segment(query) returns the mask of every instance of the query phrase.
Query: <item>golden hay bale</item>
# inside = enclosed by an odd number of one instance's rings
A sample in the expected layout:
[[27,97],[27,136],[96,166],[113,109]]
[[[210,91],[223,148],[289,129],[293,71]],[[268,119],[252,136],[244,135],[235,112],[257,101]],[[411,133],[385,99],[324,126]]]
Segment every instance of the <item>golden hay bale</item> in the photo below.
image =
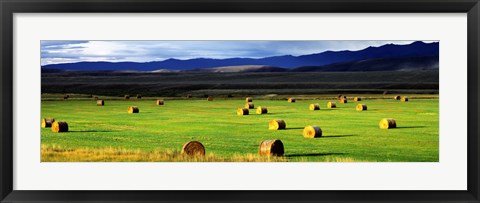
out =
[[124,99],[130,99],[130,95],[124,95]]
[[243,108],[241,107],[237,109],[237,115],[249,115],[249,111],[248,108]]
[[396,96],[395,95],[394,100],[400,100],[402,98],[400,96]]
[[136,97],[137,99],[141,99],[143,97],[139,94],[137,94]]
[[96,104],[98,105],[96,106],[104,106],[104,100],[97,100]]
[[139,108],[136,106],[130,106],[128,109],[128,113],[139,113]]
[[207,101],[213,101],[214,97],[213,99],[213,96],[208,96]]
[[51,129],[52,127],[52,132],[58,133],[59,132],[67,132],[68,130],[68,124],[66,122],[62,121],[55,121],[55,123],[54,121],[52,125]]
[[322,130],[317,126],[306,126],[303,131],[303,136],[306,138],[314,138],[321,137],[322,135]]
[[340,101],[340,103],[347,103],[347,99],[345,98],[341,98]]
[[379,127],[382,129],[396,128],[396,121],[392,118],[385,118],[381,120],[379,124]]
[[254,109],[254,104],[251,102],[249,102],[245,104],[245,108],[252,109]]
[[286,128],[286,124],[284,120],[276,119],[269,121],[269,129],[272,130],[277,130],[284,129]]
[[354,97],[354,101],[356,101],[357,102],[363,100],[359,97]]
[[256,114],[267,114],[268,112],[268,111],[267,107],[257,107],[256,112]]
[[53,122],[55,122],[55,119],[53,118],[43,118],[41,121],[41,127],[44,128],[48,128],[52,126]]
[[336,108],[336,103],[334,102],[328,102],[327,104],[327,108]]
[[320,105],[317,103],[313,104],[310,104],[309,106],[309,110],[320,110]]
[[356,110],[359,111],[363,111],[367,110],[367,105],[363,104],[359,104],[356,106]]
[[253,101],[251,97],[248,97],[245,99],[247,103],[250,102],[252,102]]
[[297,100],[294,98],[288,98],[288,102],[291,103],[293,103]]
[[403,102],[408,102],[409,101],[408,97],[402,97],[401,100]]
[[156,103],[156,105],[164,105],[164,100],[157,100]]
[[281,140],[265,140],[261,142],[259,151],[259,155],[264,156],[283,156],[284,152],[284,146]]
[[186,143],[185,143],[182,148],[182,154],[190,156],[204,156],[205,154],[205,149],[203,145],[200,142],[196,141],[191,141]]

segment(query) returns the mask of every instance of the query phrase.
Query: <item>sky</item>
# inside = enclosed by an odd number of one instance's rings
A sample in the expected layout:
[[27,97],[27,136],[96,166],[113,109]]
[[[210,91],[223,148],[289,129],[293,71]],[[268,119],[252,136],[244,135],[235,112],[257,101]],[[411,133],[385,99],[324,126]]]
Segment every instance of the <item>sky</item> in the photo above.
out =
[[203,58],[215,58],[217,59],[239,57],[250,58],[260,58],[272,56],[289,55],[295,55],[293,56],[325,52],[323,51],[360,50],[372,46],[376,47],[387,44],[409,44],[415,41],[333,41],[329,40],[319,41],[229,41],[79,41],[41,40],[41,65],[64,63],[70,63],[86,61],[97,61],[120,62],[126,61],[137,62],[162,61],[171,58],[180,59]]

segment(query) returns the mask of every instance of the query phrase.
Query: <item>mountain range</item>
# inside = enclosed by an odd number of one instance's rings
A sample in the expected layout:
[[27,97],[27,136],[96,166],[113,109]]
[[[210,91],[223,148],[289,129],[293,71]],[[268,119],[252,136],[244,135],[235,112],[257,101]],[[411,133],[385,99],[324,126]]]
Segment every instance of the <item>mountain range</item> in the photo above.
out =
[[223,59],[197,58],[184,60],[176,59],[168,59],[163,61],[143,62],[85,62],[54,64],[42,66],[42,73],[65,71],[137,71],[160,72],[284,72],[288,71],[297,72],[324,71],[332,72],[339,71],[378,71],[415,70],[438,69],[439,63],[439,43],[435,42],[427,43],[418,41],[410,44],[404,45],[387,44],[379,47],[370,47],[356,51],[328,51],[313,54],[296,56],[288,55],[259,58],[231,58]]

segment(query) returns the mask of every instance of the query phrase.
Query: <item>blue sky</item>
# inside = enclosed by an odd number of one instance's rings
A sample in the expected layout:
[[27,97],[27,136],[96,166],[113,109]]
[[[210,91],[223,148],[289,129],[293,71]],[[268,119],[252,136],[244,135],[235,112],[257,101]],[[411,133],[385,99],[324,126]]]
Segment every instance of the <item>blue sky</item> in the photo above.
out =
[[386,44],[408,44],[414,41],[77,41],[43,40],[41,43],[41,65],[87,61],[103,61],[116,62],[129,61],[138,62],[159,61],[171,58],[182,59],[201,58],[227,58],[238,57],[259,58],[271,56],[288,55],[293,55],[295,56],[322,52],[330,50],[332,51],[349,50],[360,50],[372,46],[380,46]]

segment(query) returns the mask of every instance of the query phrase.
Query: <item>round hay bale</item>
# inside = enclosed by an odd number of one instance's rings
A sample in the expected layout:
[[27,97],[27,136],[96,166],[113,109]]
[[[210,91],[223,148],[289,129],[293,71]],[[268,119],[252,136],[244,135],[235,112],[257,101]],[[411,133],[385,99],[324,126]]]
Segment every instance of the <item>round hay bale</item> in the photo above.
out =
[[124,99],[130,99],[130,95],[124,95]]
[[296,99],[294,98],[288,98],[288,102],[291,103],[297,102],[296,101]]
[[207,101],[213,101],[214,97],[213,99],[213,96],[208,96],[207,99]]
[[317,126],[306,126],[303,131],[303,136],[306,138],[314,138],[321,137],[322,135],[322,130]]
[[327,104],[327,108],[336,108],[336,103],[334,102],[328,102]]
[[347,99],[345,98],[341,98],[340,101],[340,103],[347,103]]
[[243,108],[241,107],[237,109],[237,115],[249,115],[249,111],[248,108]]
[[104,100],[97,100],[96,104],[98,105],[96,106],[104,106]]
[[260,143],[259,155],[262,156],[283,156],[284,154],[284,146],[281,140],[265,140]]
[[41,127],[44,128],[48,128],[52,126],[53,122],[55,122],[55,119],[53,118],[45,118],[41,119]]
[[246,99],[246,103],[251,102],[254,100],[250,97],[246,97],[245,101]]
[[139,113],[139,108],[136,106],[130,106],[128,109],[128,113]]
[[160,105],[158,106],[164,105],[164,100],[157,100],[156,103],[156,105]]
[[52,132],[58,133],[59,132],[68,132],[68,124],[64,121],[55,121],[55,123],[54,121],[52,125],[51,129],[52,127]]
[[320,105],[317,103],[313,104],[310,104],[309,106],[309,110],[320,110]]
[[245,108],[252,109],[254,109],[254,104],[251,102],[249,102],[245,104]]
[[269,121],[269,129],[272,130],[277,130],[284,129],[286,128],[286,124],[284,120],[276,119]]
[[182,154],[190,156],[204,156],[205,154],[205,150],[204,145],[197,141],[191,141],[186,143],[185,143],[182,148]]
[[137,94],[136,97],[136,99],[141,99],[143,97],[139,94]]
[[359,97],[354,97],[354,101],[356,101],[357,102],[363,100]]
[[395,95],[394,100],[400,100],[402,98],[400,96],[396,96]]
[[268,111],[267,107],[257,107],[256,112],[256,114],[267,114],[268,112]]
[[408,97],[402,97],[401,100],[403,102],[408,102],[409,101]]
[[341,95],[338,95],[337,98],[340,99],[345,96]]
[[379,126],[381,129],[385,129],[396,128],[396,121],[392,118],[385,118],[380,121]]
[[356,110],[359,111],[363,111],[367,110],[367,105],[365,104],[359,104],[356,106]]

